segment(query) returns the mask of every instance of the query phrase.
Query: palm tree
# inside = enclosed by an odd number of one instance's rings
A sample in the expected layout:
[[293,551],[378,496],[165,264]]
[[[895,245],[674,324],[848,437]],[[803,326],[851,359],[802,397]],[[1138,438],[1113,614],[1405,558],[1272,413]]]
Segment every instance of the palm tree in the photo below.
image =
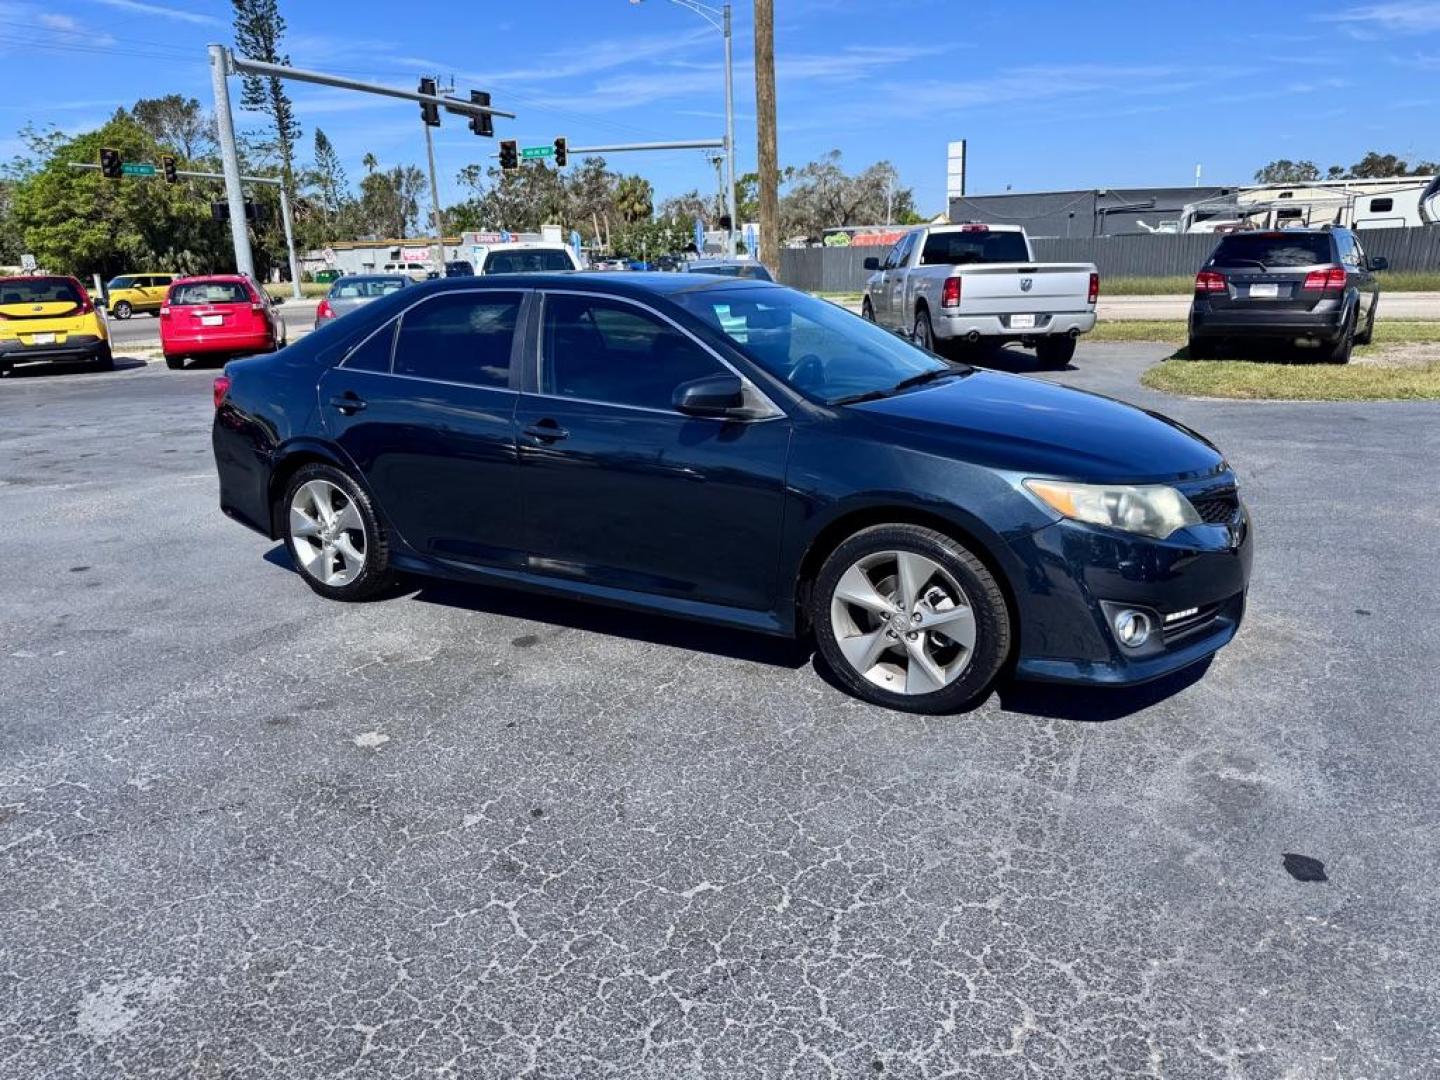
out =
[[378,160],[373,153],[367,152],[362,159],[362,166],[369,172],[374,172],[378,167]]
[[649,182],[640,176],[627,176],[622,178],[617,186],[615,200],[616,210],[627,223],[632,223],[650,218],[653,211],[653,189]]

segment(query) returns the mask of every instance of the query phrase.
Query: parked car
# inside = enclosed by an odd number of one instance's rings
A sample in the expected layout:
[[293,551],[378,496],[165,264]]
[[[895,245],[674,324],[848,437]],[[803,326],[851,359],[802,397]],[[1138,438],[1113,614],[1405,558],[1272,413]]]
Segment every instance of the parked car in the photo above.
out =
[[691,273],[702,273],[730,277],[736,277],[769,282],[773,280],[767,268],[759,262],[744,260],[729,261],[725,260],[693,260],[685,265],[684,270]]
[[146,273],[117,276],[108,283],[105,290],[105,304],[110,315],[121,320],[127,320],[137,313],[158,314],[170,286],[180,275],[172,273]]
[[412,279],[402,274],[386,275],[357,275],[342,277],[334,282],[324,298],[317,304],[314,326],[317,330],[324,323],[340,317],[376,299],[413,284]]
[[19,367],[37,363],[60,361],[80,361],[102,370],[114,367],[107,325],[97,310],[84,286],[75,277],[54,275],[0,277],[0,375]]
[[322,597],[358,601],[387,588],[395,572],[486,582],[786,636],[812,631],[825,662],[852,694],[892,708],[941,713],[974,703],[1008,665],[1022,678],[1114,685],[1151,679],[1198,662],[1232,639],[1244,610],[1253,539],[1232,471],[1216,448],[1176,422],[1095,394],[948,362],[823,300],[764,282],[659,273],[514,276],[432,282],[382,298],[300,340],[282,356],[233,361],[217,381],[213,442],[224,514],[286,545],[303,580]]
[[267,294],[250,279],[239,275],[213,275],[181,279],[172,284],[160,314],[161,345],[167,367],[180,370],[189,358],[225,358],[252,353],[271,352],[284,346],[286,338],[285,324]]
[[429,279],[431,272],[431,268],[427,263],[413,262],[392,262],[384,265],[382,270],[383,274],[403,274],[409,277],[414,281],[423,281]]
[[1355,233],[1344,228],[1236,232],[1223,237],[1197,276],[1189,320],[1189,356],[1200,360],[1214,355],[1223,343],[1282,339],[1323,348],[1323,358],[1336,363],[1348,363],[1354,345],[1371,342],[1378,306],[1378,285],[1374,273],[1387,268],[1386,259],[1367,257]]
[[475,270],[473,263],[467,260],[453,260],[445,263],[444,276],[449,277],[457,277],[474,276]]
[[563,244],[536,242],[515,242],[504,244],[496,244],[485,247],[480,257],[479,275],[491,275],[578,270],[580,266],[572,250]]
[[1019,226],[968,224],[918,227],[907,232],[882,259],[869,257],[862,265],[872,272],[863,290],[862,315],[884,327],[910,334],[926,350],[942,351],[965,342],[971,345],[1016,342],[1035,349],[1038,361],[1046,367],[1061,368],[1071,363],[1079,336],[1094,328],[1100,275],[1093,264],[1040,263],[1035,260],[1025,231]]

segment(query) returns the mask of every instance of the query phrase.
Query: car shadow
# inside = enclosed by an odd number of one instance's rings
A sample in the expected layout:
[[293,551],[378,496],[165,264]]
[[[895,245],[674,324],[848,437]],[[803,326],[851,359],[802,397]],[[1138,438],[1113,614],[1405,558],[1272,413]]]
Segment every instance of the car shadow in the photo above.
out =
[[[98,371],[85,361],[55,361],[12,369],[6,373],[5,378],[31,378],[83,374],[101,375],[111,373],[110,370]],[[146,361],[140,358],[115,356],[113,371],[118,372],[142,369],[147,366]]]
[[[795,640],[604,605],[556,598],[540,594],[447,580],[411,578],[377,600],[406,599],[410,601],[540,623],[798,670],[808,662],[812,648],[808,640]],[[263,554],[265,562],[299,575],[283,542]]]
[[969,347],[954,356],[955,360],[975,366],[1017,374],[1052,374],[1076,369],[1074,363],[1059,367],[1040,363],[1033,351],[1023,349],[1017,346],[979,346]]

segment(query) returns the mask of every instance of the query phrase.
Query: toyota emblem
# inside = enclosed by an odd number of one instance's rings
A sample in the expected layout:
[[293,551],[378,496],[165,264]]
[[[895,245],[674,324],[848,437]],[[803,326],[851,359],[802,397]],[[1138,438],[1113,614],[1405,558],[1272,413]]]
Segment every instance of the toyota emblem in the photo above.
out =
[[1022,292],[1029,292],[1033,285],[1033,278],[1025,277],[1020,280],[1020,285]]

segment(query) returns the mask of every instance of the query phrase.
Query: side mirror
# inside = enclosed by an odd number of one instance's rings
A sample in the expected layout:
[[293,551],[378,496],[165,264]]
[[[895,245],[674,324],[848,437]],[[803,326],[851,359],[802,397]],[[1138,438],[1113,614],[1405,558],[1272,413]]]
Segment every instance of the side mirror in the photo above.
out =
[[863,268],[868,271],[874,271],[879,270],[880,266],[879,258],[871,256],[864,259],[863,264]]
[[745,403],[743,383],[739,376],[728,373],[691,380],[678,386],[672,398],[673,407],[678,411],[688,415],[702,417],[724,417],[744,408]]
[[1388,270],[1388,258],[1379,256],[1369,258],[1369,269],[1373,271],[1383,271]]

